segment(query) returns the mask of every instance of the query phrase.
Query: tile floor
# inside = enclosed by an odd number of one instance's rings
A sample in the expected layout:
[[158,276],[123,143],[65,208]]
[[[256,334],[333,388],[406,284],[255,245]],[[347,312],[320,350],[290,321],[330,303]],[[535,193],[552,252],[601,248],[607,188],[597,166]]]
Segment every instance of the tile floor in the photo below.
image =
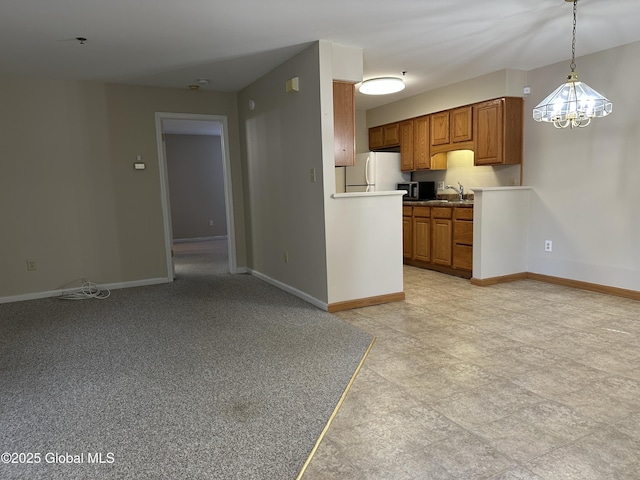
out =
[[504,479],[537,480],[640,479],[640,302],[533,281],[523,281],[487,287],[473,287],[467,280],[405,266],[406,301],[342,312],[337,315],[378,337],[361,371],[305,473],[302,480]]

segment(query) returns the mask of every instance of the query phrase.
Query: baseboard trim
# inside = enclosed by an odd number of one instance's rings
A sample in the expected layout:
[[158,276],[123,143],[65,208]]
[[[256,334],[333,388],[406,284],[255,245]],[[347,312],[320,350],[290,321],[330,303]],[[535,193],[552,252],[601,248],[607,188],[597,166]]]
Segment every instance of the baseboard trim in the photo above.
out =
[[316,298],[311,296],[306,293],[292,287],[291,286],[279,281],[257,271],[251,269],[247,269],[248,273],[295,296],[302,299],[315,306],[327,312],[327,303],[321,301]]
[[398,292],[396,293],[388,294],[340,302],[329,304],[327,311],[331,313],[358,308],[406,300],[405,299],[405,292]]
[[597,284],[576,280],[529,272],[520,273],[483,279],[471,278],[471,284],[477,286],[488,286],[503,283],[528,279],[548,283],[610,295],[636,300],[640,300],[640,291],[633,290]]
[[581,281],[546,275],[527,272],[527,278],[533,280],[581,289],[609,295],[627,298],[635,300],[640,300],[640,291],[631,290]]
[[[14,296],[0,297],[0,304],[39,299],[55,297],[61,296],[63,293],[68,292],[74,288],[69,287],[67,288],[59,289],[48,291],[16,295]],[[112,290],[124,288],[128,288],[155,285],[165,283],[170,283],[169,279],[165,277],[155,278],[124,282],[119,282],[107,284],[97,284],[99,288],[102,288]]]
[[478,279],[473,276],[470,280],[470,284],[478,286],[488,286],[497,284],[502,283],[507,283],[515,281],[523,280],[527,278],[527,272],[519,273],[483,279]]

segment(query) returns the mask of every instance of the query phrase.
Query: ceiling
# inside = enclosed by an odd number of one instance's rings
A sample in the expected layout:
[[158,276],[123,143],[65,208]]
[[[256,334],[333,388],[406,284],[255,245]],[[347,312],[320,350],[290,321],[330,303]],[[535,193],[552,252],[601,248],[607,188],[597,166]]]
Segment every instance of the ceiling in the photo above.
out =
[[[406,71],[404,91],[393,95],[372,97],[358,94],[357,108],[369,108],[505,68],[528,70],[562,61],[569,61],[571,53],[572,3],[561,0],[395,0],[391,2],[374,2],[370,0],[180,0],[2,0],[0,19],[0,73],[183,88],[203,77],[211,81],[200,90],[238,91],[318,39],[363,48],[365,78],[380,76],[401,76]],[[636,0],[579,0],[578,8],[576,56],[580,56],[640,40],[640,2]],[[84,37],[88,40],[82,45],[75,37]]]

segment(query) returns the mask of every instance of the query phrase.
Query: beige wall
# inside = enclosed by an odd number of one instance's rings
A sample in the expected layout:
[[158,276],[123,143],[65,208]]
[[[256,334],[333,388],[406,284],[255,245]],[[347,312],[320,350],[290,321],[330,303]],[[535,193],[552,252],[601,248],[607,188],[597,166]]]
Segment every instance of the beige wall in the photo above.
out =
[[469,104],[503,96],[522,96],[523,89],[526,79],[526,72],[518,70],[506,69],[469,80],[456,83],[405,99],[387,104],[377,108],[366,110],[366,126],[370,127],[384,124]]
[[[312,297],[327,302],[327,278],[323,199],[323,160],[320,91],[319,47],[316,43],[238,93],[240,128],[243,139],[242,150],[247,211],[248,268],[274,282],[282,284]],[[292,77],[299,77],[300,91],[285,92],[285,83]],[[316,171],[316,182],[310,182],[310,169]],[[255,110],[249,110],[249,100],[255,101]]]
[[[154,112],[204,113],[229,116],[230,145],[236,214],[242,216],[242,192],[235,94],[215,93],[33,78],[17,78],[1,76],[0,87],[3,97],[3,114],[0,120],[0,217],[3,221],[2,247],[0,251],[0,297],[18,299],[53,291],[84,278],[100,283],[138,282],[167,277]],[[236,220],[239,264],[245,263],[243,222],[242,218]],[[142,172],[132,170],[136,155],[141,155],[148,168]],[[29,273],[26,268],[26,259],[36,260],[38,269]]]
[[[569,61],[530,71],[527,78],[532,92],[525,101],[524,149],[524,184],[532,186],[529,232],[529,269],[533,272],[640,291],[640,285],[640,226],[638,210],[640,203],[640,161],[638,153],[638,141],[640,137],[640,92],[632,80],[640,76],[640,41],[631,44],[576,59],[578,78],[613,101],[613,113],[607,117],[593,120],[587,128],[559,130],[550,125],[533,121],[531,112],[536,105],[564,81],[569,70]],[[544,240],[553,240],[553,253],[544,252]]]
[[227,231],[221,137],[217,135],[193,135],[165,134],[165,144],[170,196],[173,239],[185,239],[218,236],[225,236]]

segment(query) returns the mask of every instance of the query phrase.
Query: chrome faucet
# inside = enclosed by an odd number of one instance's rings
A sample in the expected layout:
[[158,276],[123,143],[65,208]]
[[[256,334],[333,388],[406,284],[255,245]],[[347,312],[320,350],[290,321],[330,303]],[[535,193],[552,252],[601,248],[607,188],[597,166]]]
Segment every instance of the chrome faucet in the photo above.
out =
[[463,199],[464,192],[464,188],[462,184],[459,183],[461,182],[457,182],[459,186],[459,189],[451,185],[447,185],[446,184],[445,189],[451,189],[455,191],[458,195],[460,201],[464,200]]

